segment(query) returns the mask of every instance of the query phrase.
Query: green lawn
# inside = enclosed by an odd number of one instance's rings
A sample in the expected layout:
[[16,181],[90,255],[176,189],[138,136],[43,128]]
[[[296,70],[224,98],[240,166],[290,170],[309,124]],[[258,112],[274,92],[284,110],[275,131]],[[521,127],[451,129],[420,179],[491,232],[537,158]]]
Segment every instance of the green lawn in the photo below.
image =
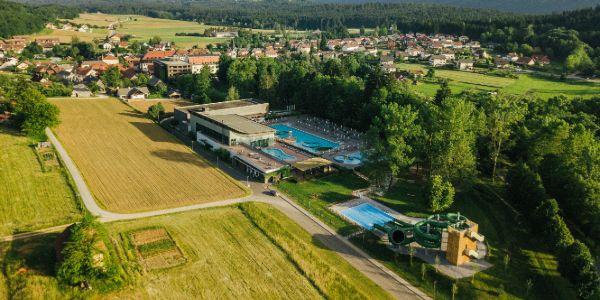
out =
[[[471,278],[464,278],[458,282],[459,288],[457,299],[495,299],[499,298],[514,299],[522,298],[551,299],[576,299],[567,281],[558,275],[556,259],[542,246],[542,242],[516,221],[517,216],[497,198],[490,193],[491,186],[486,183],[478,183],[473,191],[468,193],[457,193],[457,202],[447,211],[459,211],[480,225],[480,230],[490,244],[492,255],[488,260],[496,266],[483,272],[478,273],[471,284]],[[332,202],[350,199],[351,186],[364,187],[364,182],[351,174],[340,174],[298,184],[292,183],[281,183],[280,187],[302,206],[314,212],[319,212],[318,216],[329,225],[338,229],[351,226],[342,219],[329,217],[332,213],[322,213]],[[351,240],[402,277],[432,296],[434,292],[433,282],[436,281],[436,299],[450,299],[451,280],[435,272],[428,264],[425,280],[421,279],[421,262],[416,259],[411,267],[408,257],[396,257],[377,239],[372,234],[368,233],[356,236]],[[408,215],[420,217],[430,215],[423,204],[421,187],[407,181],[400,181],[389,193],[376,199],[386,205]],[[509,268],[505,271],[502,261],[505,254],[509,254],[510,260]],[[534,286],[527,297],[525,281],[532,279]],[[329,191],[333,192],[336,196],[332,197]],[[358,182],[363,184],[347,184]],[[311,196],[316,193],[317,197]]]
[[[470,89],[480,91],[493,91],[497,90],[508,93],[517,94],[534,93],[540,97],[545,99],[560,95],[572,97],[578,96],[585,97],[589,97],[600,94],[600,84],[595,83],[571,80],[558,81],[540,75],[532,74],[520,74],[518,79],[500,77],[464,71],[448,70],[436,69],[435,73],[437,78],[445,78],[450,80],[449,85],[453,93],[458,93]],[[427,96],[434,96],[436,92],[439,88],[439,84],[426,82],[419,82],[415,89]],[[413,70],[415,69],[426,70],[425,65],[415,64],[401,63],[396,66],[403,70]]]
[[324,178],[320,180],[314,180],[298,183],[287,181],[280,182],[278,186],[279,190],[289,195],[314,215],[325,221],[329,225],[342,235],[346,235],[356,231],[358,227],[348,223],[336,214],[327,209],[329,205],[339,202],[343,202],[352,199],[351,191],[368,187],[368,184],[363,180],[355,176],[349,176],[345,174],[336,174]]
[[11,129],[0,126],[0,237],[15,232],[23,232],[72,222],[80,216],[79,204],[71,187],[66,172],[61,168],[55,168],[47,172],[43,171],[34,149],[32,140]]

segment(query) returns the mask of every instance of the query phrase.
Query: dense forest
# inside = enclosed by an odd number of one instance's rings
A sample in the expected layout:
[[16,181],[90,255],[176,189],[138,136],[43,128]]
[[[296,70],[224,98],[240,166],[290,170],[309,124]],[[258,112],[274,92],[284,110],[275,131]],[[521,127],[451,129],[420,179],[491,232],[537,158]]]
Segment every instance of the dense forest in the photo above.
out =
[[67,7],[56,5],[43,5],[39,6],[25,5],[7,1],[0,0],[0,37],[9,37],[13,35],[30,34],[42,30],[47,22],[52,21],[58,18],[73,18],[78,16],[79,9],[75,7]]

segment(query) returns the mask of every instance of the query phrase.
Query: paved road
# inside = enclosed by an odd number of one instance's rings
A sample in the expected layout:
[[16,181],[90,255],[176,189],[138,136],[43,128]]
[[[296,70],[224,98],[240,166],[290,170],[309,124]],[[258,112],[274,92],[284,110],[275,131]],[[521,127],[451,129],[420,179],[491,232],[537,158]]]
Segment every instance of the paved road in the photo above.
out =
[[[336,252],[357,269],[398,299],[430,299],[425,294],[386,268],[319,220],[284,196],[274,197],[266,195],[264,184],[250,183],[252,194],[243,198],[226,200],[203,204],[146,212],[126,214],[113,213],[105,210],[98,206],[83,177],[62,145],[50,129],[46,129],[46,134],[60,156],[73,179],[79,194],[86,208],[103,222],[142,218],[192,210],[203,208],[223,206],[250,201],[263,202],[272,204],[329,248]],[[220,164],[223,170],[243,182],[243,176],[225,164]]]

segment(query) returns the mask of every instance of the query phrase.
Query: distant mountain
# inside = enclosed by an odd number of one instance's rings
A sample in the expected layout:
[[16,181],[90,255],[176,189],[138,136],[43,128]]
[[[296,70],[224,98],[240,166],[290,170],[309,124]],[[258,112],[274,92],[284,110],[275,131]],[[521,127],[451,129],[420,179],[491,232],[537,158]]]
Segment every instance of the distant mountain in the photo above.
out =
[[312,1],[323,3],[343,3],[352,4],[373,2],[394,3],[417,3],[438,4],[474,8],[493,9],[524,14],[539,14],[555,12],[560,12],[568,10],[573,10],[592,7],[600,5],[600,0],[314,0]]

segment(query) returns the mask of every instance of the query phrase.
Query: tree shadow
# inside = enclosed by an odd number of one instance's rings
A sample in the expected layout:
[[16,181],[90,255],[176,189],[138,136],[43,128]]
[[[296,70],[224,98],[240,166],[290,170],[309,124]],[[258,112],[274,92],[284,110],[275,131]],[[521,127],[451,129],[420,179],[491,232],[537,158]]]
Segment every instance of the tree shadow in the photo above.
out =
[[313,234],[312,237],[312,244],[320,248],[336,252],[336,253],[358,257],[362,257],[361,255],[349,246],[335,236],[327,234]]
[[200,159],[196,154],[189,152],[184,152],[173,150],[169,150],[160,150],[152,151],[151,154],[162,159],[175,162],[181,163],[185,163],[197,166],[203,168],[213,168],[210,164]]
[[164,130],[157,125],[153,123],[141,122],[129,122],[134,126],[150,139],[155,142],[160,142],[177,143],[176,139],[169,135],[169,133]]

